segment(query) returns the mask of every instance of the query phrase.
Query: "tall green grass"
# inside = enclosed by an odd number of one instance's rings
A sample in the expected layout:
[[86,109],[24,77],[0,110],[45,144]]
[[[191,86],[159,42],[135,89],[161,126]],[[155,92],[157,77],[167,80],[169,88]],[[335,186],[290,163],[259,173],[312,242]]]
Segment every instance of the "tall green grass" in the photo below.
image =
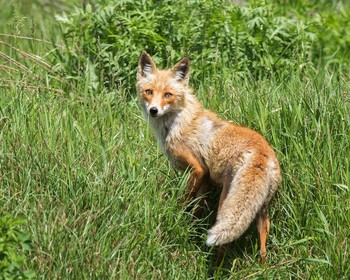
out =
[[[36,59],[32,60],[1,44],[1,51],[31,71],[25,71],[11,61],[2,59],[0,64],[11,68],[0,77],[0,216],[6,211],[14,216],[23,215],[29,220],[23,230],[28,231],[35,246],[27,258],[26,267],[35,270],[38,278],[47,279],[317,279],[346,279],[350,272],[349,258],[350,254],[349,234],[350,206],[350,139],[350,79],[341,71],[293,71],[283,78],[254,80],[247,71],[245,78],[238,80],[232,69],[218,67],[209,73],[203,71],[192,79],[195,93],[205,106],[226,119],[256,129],[264,135],[276,150],[282,169],[283,182],[271,206],[271,231],[268,243],[268,264],[260,264],[257,238],[254,224],[242,238],[233,243],[220,267],[214,267],[216,250],[205,246],[206,231],[215,220],[215,191],[202,219],[195,221],[182,199],[188,175],[173,170],[157,146],[153,136],[141,115],[134,95],[130,96],[130,85],[108,88],[91,86],[91,77],[88,71],[72,85],[69,80],[56,74],[52,68],[47,69]],[[51,51],[56,46],[43,42],[52,40],[51,34],[60,35],[52,13],[44,14],[45,9],[38,4],[29,7],[35,11],[35,37],[41,41],[19,38],[30,36],[30,30],[25,31],[31,19],[25,12],[29,6],[2,9],[2,13],[9,23],[15,10],[23,24],[15,34],[11,25],[6,25],[1,32],[17,36],[0,38],[28,54],[38,54],[42,60],[48,63],[52,60]],[[45,25],[42,35],[38,36],[40,23]]]

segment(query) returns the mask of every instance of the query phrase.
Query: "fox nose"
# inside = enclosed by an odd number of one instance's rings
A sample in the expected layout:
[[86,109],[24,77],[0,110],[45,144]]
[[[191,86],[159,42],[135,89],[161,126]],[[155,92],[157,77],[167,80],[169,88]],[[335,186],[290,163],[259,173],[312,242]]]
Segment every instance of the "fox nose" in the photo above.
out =
[[150,112],[151,116],[155,117],[157,115],[158,111],[159,110],[155,107],[151,107],[150,110]]

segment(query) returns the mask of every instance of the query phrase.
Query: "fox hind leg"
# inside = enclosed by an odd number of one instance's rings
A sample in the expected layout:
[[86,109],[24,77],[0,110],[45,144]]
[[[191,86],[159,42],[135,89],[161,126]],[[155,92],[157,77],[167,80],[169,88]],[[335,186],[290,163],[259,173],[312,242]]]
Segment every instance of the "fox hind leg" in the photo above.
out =
[[258,214],[257,228],[259,235],[259,240],[260,250],[261,260],[263,263],[266,262],[267,253],[266,248],[266,243],[267,237],[269,233],[270,224],[268,212],[268,204],[265,203],[262,207]]

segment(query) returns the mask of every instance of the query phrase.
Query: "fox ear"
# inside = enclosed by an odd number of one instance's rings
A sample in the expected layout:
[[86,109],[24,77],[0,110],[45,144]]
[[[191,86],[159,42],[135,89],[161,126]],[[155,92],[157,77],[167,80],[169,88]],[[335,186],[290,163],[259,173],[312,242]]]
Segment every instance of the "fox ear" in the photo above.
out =
[[146,77],[154,72],[156,68],[156,66],[150,55],[147,52],[143,51],[142,52],[139,59],[138,66],[138,72],[137,79],[139,79],[142,77]]
[[183,58],[173,66],[172,71],[177,81],[186,83],[187,84],[188,84],[189,78],[190,63],[188,57],[184,57],[186,58]]

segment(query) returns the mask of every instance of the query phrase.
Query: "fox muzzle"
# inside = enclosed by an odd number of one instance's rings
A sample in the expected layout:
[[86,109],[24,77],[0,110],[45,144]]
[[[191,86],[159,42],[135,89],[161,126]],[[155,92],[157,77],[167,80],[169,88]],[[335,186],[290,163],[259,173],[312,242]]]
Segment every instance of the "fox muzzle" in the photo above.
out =
[[158,113],[158,111],[157,107],[151,107],[149,110],[149,112],[152,117],[156,117]]

